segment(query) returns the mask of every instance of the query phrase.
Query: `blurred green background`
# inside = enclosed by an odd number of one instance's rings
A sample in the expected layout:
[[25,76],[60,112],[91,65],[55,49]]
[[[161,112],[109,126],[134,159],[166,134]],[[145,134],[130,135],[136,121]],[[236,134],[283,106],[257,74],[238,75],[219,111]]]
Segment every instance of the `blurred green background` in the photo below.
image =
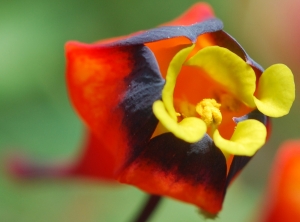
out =
[[[83,126],[70,106],[65,85],[65,70],[64,43],[69,40],[78,40],[84,42],[91,42],[104,38],[128,34],[134,31],[148,29],[175,18],[197,1],[190,0],[164,1],[157,0],[147,1],[133,0],[121,1],[111,0],[59,1],[18,0],[14,1],[0,1],[0,154],[2,163],[7,155],[13,152],[23,152],[42,161],[76,158],[79,152],[82,139]],[[12,222],[65,221],[63,222],[130,221],[147,195],[135,188],[126,185],[114,186],[110,184],[75,180],[22,182],[13,180],[7,176],[2,168],[0,179],[0,221]],[[300,29],[297,25],[300,19],[296,11],[300,1],[258,0],[230,0],[224,1],[212,0],[207,2],[213,6],[216,14],[225,23],[225,30],[235,37],[253,58],[265,68],[274,63],[285,63],[292,69],[298,82],[300,67],[299,61],[300,55],[299,45]],[[261,211],[260,207],[272,160],[277,149],[284,140],[300,137],[300,121],[297,115],[300,109],[299,103],[297,100],[289,116],[274,120],[271,139],[248,165],[228,191],[222,211],[216,221],[255,221]],[[194,206],[165,198],[151,221],[205,221]]]

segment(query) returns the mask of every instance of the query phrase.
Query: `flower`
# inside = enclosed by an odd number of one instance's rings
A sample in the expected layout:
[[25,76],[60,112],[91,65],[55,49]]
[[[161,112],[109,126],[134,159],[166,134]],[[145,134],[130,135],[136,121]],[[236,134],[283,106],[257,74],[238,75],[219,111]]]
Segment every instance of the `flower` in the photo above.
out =
[[[161,27],[112,42],[98,43],[90,45],[74,42],[67,44],[68,72],[68,84],[72,101],[76,109],[89,128],[101,142],[103,150],[109,150],[115,158],[116,178],[121,182],[131,184],[151,193],[170,196],[196,205],[214,214],[220,210],[227,184],[246,162],[257,150],[265,143],[267,131],[265,126],[268,120],[265,115],[276,117],[287,114],[294,99],[293,77],[289,69],[283,65],[274,65],[262,73],[262,69],[255,63],[231,37],[221,30],[221,24],[216,18],[189,26],[181,26]],[[231,120],[235,116],[245,116],[241,118],[235,118],[237,126],[234,131],[235,123]],[[238,155],[232,161],[232,155]],[[227,171],[226,161],[229,167]],[[271,83],[272,88],[267,84]]]
[[300,141],[287,141],[281,146],[276,155],[271,172],[271,174],[268,185],[267,193],[263,209],[263,218],[259,221],[267,222],[288,221],[286,222],[300,221]]
[[80,163],[63,169],[52,167],[29,166],[25,163],[15,165],[18,172],[24,172],[28,175],[83,175],[95,178],[104,177],[118,180],[122,183],[130,184],[152,194],[163,195],[194,204],[208,213],[215,214],[221,210],[224,197],[227,187],[232,180],[266,141],[269,117],[279,117],[287,114],[293,102],[295,92],[292,72],[284,65],[278,64],[264,70],[247,55],[243,48],[228,34],[223,29],[222,21],[214,18],[212,10],[207,4],[199,3],[194,6],[182,16],[172,22],[151,30],[135,33],[129,36],[111,39],[89,44],[72,41],[66,44],[67,66],[67,84],[71,100],[76,110],[88,128],[89,144]]

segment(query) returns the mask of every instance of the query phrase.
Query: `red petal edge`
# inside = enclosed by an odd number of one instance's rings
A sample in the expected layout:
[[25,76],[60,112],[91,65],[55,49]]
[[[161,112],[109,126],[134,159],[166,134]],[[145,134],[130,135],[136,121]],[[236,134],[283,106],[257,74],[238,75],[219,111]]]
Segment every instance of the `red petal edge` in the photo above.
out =
[[[109,150],[116,159],[114,161],[116,169],[124,163],[125,154],[127,145],[126,142],[126,132],[122,132],[121,125],[123,114],[120,110],[114,110],[118,105],[120,101],[126,92],[127,87],[124,80],[131,72],[134,62],[129,51],[121,47],[108,48],[74,42],[70,42],[66,44],[67,60],[67,81],[70,97],[76,110],[89,128],[102,144],[99,152],[103,149]],[[125,149],[117,149],[122,146]]]
[[79,158],[79,160],[74,169],[72,174],[76,176],[85,177],[93,179],[98,179],[100,178],[109,180],[114,178],[115,162],[114,158],[110,152],[106,149],[104,149],[102,144],[95,135],[88,131],[87,136],[87,142],[82,153]]
[[160,26],[171,26],[186,25],[190,25],[194,24],[198,22],[201,22],[208,19],[216,17],[214,15],[214,14],[213,10],[209,4],[205,3],[197,3],[192,6],[185,12],[182,15],[175,19],[169,22],[163,24]]

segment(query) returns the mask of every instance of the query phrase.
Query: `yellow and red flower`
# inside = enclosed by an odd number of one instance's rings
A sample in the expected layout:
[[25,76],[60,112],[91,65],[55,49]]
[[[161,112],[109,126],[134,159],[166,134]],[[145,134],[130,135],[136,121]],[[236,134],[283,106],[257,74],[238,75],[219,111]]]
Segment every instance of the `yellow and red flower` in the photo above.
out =
[[215,214],[220,211],[227,187],[232,180],[266,141],[269,117],[279,117],[287,114],[294,100],[294,84],[292,72],[284,65],[278,64],[270,67],[264,71],[258,64],[251,59],[240,45],[228,34],[224,31],[222,22],[214,17],[213,12],[207,4],[199,3],[194,6],[182,16],[172,22],[151,30],[135,33],[129,36],[105,40],[90,45],[73,41],[66,44],[67,66],[67,83],[71,100],[76,110],[88,128],[90,141],[82,158],[77,165],[69,169],[66,174],[89,176],[95,178],[102,177],[116,179],[123,183],[134,185],[149,193],[169,196],[195,205],[210,213]]

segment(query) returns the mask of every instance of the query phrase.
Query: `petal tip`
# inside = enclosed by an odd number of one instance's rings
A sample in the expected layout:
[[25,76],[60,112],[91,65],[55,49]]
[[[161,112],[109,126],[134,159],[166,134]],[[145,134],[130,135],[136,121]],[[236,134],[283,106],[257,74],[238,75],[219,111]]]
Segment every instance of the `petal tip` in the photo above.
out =
[[259,111],[268,116],[273,117],[280,117],[288,114],[290,110],[295,99],[295,88],[294,77],[292,72],[286,65],[282,64],[274,64],[266,69],[263,73],[259,80],[257,97],[254,97],[254,101]]
[[214,12],[212,8],[209,4],[203,2],[199,2],[191,6],[189,9],[176,19],[170,22],[165,23],[161,26],[167,26],[186,25],[190,25],[212,18],[214,18]]
[[244,156],[253,156],[264,144],[266,140],[267,135],[267,131],[265,125],[257,120],[253,119],[248,119],[238,123],[236,128],[230,140],[223,139],[217,129],[213,134],[213,138],[216,145],[223,152],[235,155]]

